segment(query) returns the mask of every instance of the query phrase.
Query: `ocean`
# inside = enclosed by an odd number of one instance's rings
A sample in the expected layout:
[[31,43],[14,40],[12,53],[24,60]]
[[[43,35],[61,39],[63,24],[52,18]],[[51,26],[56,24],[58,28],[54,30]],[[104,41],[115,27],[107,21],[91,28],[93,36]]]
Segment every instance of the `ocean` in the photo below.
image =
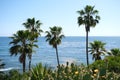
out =
[[[81,64],[82,63],[86,64],[86,59],[85,46],[85,42],[86,38],[84,37],[65,37],[62,41],[62,42],[58,47],[59,56],[60,64],[65,64],[67,61],[71,63],[73,62],[77,64]],[[42,63],[44,65],[48,65],[52,67],[55,67],[57,64],[55,49],[46,42],[44,37],[39,37],[38,41],[37,45],[38,43],[39,48],[35,48],[36,53],[33,53],[32,60],[32,66],[36,65],[38,63]],[[6,64],[5,67],[6,68],[15,68],[22,69],[22,65],[19,61],[19,55],[15,56],[10,56],[9,48],[12,46],[8,44],[11,40],[10,38],[6,37],[0,37],[0,59],[2,59],[2,62]],[[105,47],[108,51],[113,48],[120,48],[120,37],[89,37],[89,42],[93,42],[95,40],[99,40],[106,43]],[[89,60],[91,64],[93,62],[92,57],[93,56],[89,54]],[[28,57],[26,63],[26,68],[28,68]]]

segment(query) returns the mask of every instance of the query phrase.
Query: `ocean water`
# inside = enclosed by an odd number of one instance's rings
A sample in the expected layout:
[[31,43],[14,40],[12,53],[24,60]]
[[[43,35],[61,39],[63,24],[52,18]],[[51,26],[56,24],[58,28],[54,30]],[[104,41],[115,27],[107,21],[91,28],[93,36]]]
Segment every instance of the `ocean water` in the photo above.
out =
[[[65,64],[67,61],[71,63],[73,62],[79,64],[83,63],[86,64],[86,60],[85,45],[85,39],[86,41],[85,37],[65,37],[62,41],[62,42],[58,47],[59,56],[60,64]],[[38,42],[39,48],[35,48],[36,53],[33,53],[32,60],[32,66],[36,65],[37,63],[41,63],[45,65],[48,65],[54,67],[58,64],[57,63],[55,49],[46,42],[44,37],[40,37]],[[19,55],[15,56],[10,56],[9,48],[12,46],[8,44],[11,40],[10,38],[6,37],[0,37],[0,59],[2,59],[2,62],[6,64],[5,67],[6,68],[17,68],[22,69],[22,65],[19,61]],[[106,46],[105,47],[108,51],[113,48],[120,48],[120,37],[89,37],[89,42],[93,42],[95,40],[99,40],[106,43]],[[93,61],[92,59],[92,55],[89,54],[89,60],[91,64]],[[27,58],[26,65],[27,63],[26,68],[28,68],[28,60]]]

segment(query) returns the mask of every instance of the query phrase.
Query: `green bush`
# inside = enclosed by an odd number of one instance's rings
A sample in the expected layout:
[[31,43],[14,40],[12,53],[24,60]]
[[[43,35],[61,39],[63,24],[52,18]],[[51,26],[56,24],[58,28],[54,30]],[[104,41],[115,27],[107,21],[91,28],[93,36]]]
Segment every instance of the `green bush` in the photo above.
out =
[[[2,79],[3,80],[120,80],[120,73],[115,73],[114,71],[110,71],[112,69],[108,67],[110,66],[109,63],[110,63],[109,59],[111,60],[111,58],[106,58],[108,59],[97,61],[90,65],[89,68],[82,64],[81,65],[77,65],[73,63],[69,64],[67,61],[66,65],[61,65],[55,69],[51,69],[50,67],[45,66],[44,67],[41,63],[36,65],[37,66],[33,67],[31,71],[21,74],[21,73],[15,70],[13,70],[9,72],[2,75],[0,75],[0,80]],[[112,61],[114,61],[113,59]],[[110,70],[108,70],[109,68]]]
[[95,68],[100,69],[108,70],[110,72],[120,73],[120,57],[114,56],[110,56],[106,57],[104,60],[100,60],[96,61],[89,66],[93,69],[97,69]]
[[114,56],[109,56],[108,58],[107,56],[107,60],[106,58],[108,65],[108,69],[111,73],[112,72],[120,73],[120,57]]
[[31,80],[49,80],[51,77],[51,75],[49,75],[53,73],[51,68],[46,66],[44,66],[40,63],[38,64],[34,67],[32,69],[30,72],[31,74]]

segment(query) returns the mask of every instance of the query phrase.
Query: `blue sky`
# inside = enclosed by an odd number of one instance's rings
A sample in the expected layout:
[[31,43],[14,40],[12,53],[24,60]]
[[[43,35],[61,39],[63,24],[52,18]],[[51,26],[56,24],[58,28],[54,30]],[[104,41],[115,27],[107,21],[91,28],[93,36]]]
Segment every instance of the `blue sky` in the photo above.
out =
[[[100,24],[97,24],[95,28],[91,28],[91,30],[89,34],[91,36],[120,36],[120,8],[120,0],[0,0],[0,28],[1,28],[0,32],[0,36],[10,36],[17,31],[23,29],[25,29],[22,23],[26,22],[27,18],[31,18],[35,17],[36,20],[40,20],[43,24],[41,27],[44,31],[49,30],[49,27],[56,26],[61,26],[63,29],[63,33],[67,36],[85,36],[85,31],[84,26],[82,26],[78,27],[77,21],[77,17],[79,16],[76,11],[83,9],[86,5],[90,5],[94,6],[95,4],[95,10],[96,8],[99,12],[100,17],[101,15],[101,19],[99,23]],[[44,36],[45,34],[43,33],[42,35]]]

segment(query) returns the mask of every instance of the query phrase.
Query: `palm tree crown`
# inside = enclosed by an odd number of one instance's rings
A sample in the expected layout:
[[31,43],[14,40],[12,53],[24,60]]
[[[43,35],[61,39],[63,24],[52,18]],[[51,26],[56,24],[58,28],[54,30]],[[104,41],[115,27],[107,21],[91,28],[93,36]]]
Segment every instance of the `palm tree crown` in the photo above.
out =
[[111,51],[107,53],[114,56],[120,56],[120,49],[118,48],[114,48],[110,50]]
[[85,27],[86,31],[90,31],[90,27],[95,27],[98,22],[99,24],[100,16],[96,15],[98,14],[98,11],[96,10],[94,10],[94,6],[87,5],[84,9],[84,10],[77,11],[80,16],[78,18],[78,22],[79,26],[84,25],[85,25]]
[[48,31],[46,31],[47,35],[44,37],[46,37],[46,41],[49,41],[49,44],[53,46],[53,48],[57,48],[55,47],[61,43],[61,39],[65,36],[62,34],[61,35],[62,29],[61,27],[53,26],[55,27],[50,27],[50,32]]
[[100,41],[95,40],[97,41],[92,42],[89,44],[89,48],[90,50],[89,49],[90,54],[94,55],[93,56],[93,60],[94,58],[96,62],[96,60],[101,60],[101,54],[105,54],[106,52],[104,45],[105,47],[105,43],[104,43]]
[[40,36],[40,32],[44,32],[40,29],[40,27],[42,24],[39,20],[35,21],[35,18],[31,18],[33,19],[29,18],[28,17],[27,22],[23,23],[24,26],[32,32],[37,32]]

